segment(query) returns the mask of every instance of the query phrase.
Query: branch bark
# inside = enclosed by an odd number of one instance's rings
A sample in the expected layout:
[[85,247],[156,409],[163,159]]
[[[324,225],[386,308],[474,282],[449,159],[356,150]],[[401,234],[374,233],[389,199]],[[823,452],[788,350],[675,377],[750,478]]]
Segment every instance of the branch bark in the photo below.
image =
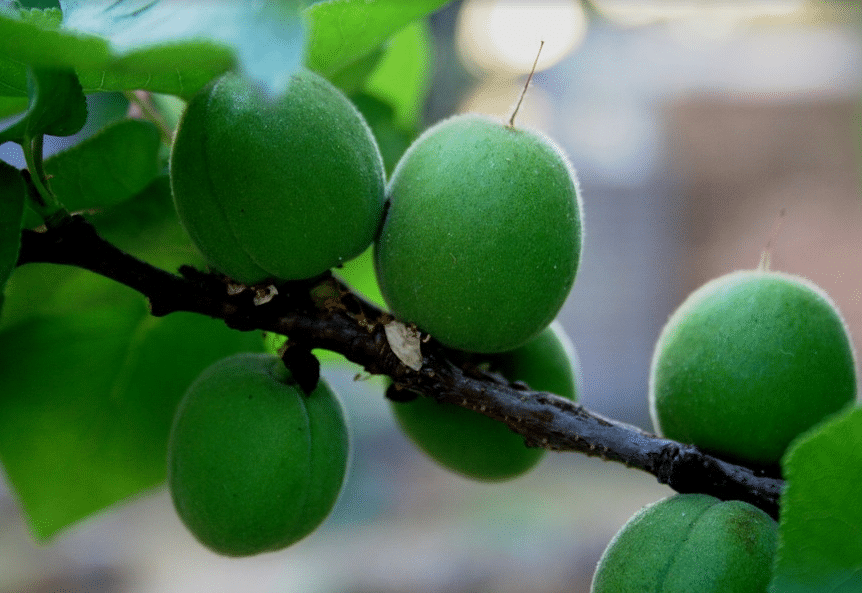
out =
[[525,384],[509,383],[503,377],[457,361],[459,355],[431,339],[422,344],[422,366],[417,372],[404,365],[391,350],[383,328],[393,317],[355,295],[329,274],[310,280],[277,285],[277,294],[261,305],[258,292],[249,288],[238,291],[223,278],[184,266],[176,276],[131,256],[100,237],[93,226],[81,216],[75,215],[43,233],[24,229],[18,265],[41,262],[78,266],[129,286],[148,298],[153,316],[163,316],[178,311],[193,312],[224,320],[230,327],[243,331],[262,330],[285,335],[303,348],[323,348],[340,353],[372,374],[387,374],[397,387],[463,407],[505,423],[511,430],[523,436],[527,445],[557,451],[572,451],[621,463],[647,472],[680,493],[701,492],[726,500],[735,499],[749,502],[776,518],[783,481],[709,455],[693,446],[658,437],[636,427],[600,415],[555,394],[532,391]]

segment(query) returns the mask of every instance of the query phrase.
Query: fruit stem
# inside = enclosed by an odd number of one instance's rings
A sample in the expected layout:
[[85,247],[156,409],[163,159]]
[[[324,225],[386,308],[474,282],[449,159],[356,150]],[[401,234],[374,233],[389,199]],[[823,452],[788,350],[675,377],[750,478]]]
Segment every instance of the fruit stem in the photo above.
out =
[[785,208],[782,208],[779,213],[773,226],[773,229],[769,239],[764,249],[761,253],[760,261],[757,267],[758,271],[769,271],[771,263],[771,257],[772,249],[781,228],[786,212]]
[[760,261],[757,267],[757,271],[765,272],[770,270],[771,260],[771,253],[769,249],[764,249],[761,253]]
[[514,121],[526,93],[528,87],[535,72],[539,57],[544,44],[544,40],[540,40],[540,46],[530,73],[528,77],[518,101],[513,112],[508,121],[508,127],[513,128],[514,126]]

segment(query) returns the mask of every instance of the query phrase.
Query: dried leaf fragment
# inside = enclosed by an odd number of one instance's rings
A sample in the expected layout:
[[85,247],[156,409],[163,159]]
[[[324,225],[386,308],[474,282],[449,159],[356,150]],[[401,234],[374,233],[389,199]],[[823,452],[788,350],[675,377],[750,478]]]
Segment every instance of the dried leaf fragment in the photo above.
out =
[[422,356],[420,346],[420,336],[418,330],[414,327],[410,327],[398,321],[391,321],[384,326],[385,331],[389,345],[393,352],[403,364],[415,371],[421,370],[422,365]]

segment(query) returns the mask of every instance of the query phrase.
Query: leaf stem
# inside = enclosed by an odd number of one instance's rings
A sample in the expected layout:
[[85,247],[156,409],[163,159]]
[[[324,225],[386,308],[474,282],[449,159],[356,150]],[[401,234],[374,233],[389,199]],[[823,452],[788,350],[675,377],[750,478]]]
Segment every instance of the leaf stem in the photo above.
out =
[[173,132],[163,116],[152,104],[149,100],[145,100],[138,91],[124,91],[124,95],[130,103],[135,105],[141,112],[145,119],[151,122],[158,128],[162,142],[168,147],[172,146]]
[[48,227],[54,226],[55,221],[69,217],[69,213],[47,186],[47,178],[44,171],[43,154],[43,134],[38,134],[33,137],[25,137],[22,146],[25,159],[29,174],[30,186],[36,190],[28,192],[33,209],[42,217]]

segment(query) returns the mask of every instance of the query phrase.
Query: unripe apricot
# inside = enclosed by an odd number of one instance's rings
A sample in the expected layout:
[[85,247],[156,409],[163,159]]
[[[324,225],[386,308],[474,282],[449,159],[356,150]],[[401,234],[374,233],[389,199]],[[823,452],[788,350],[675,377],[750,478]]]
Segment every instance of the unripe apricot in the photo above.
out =
[[[439,464],[459,474],[478,480],[496,481],[514,478],[533,468],[545,454],[545,449],[526,447],[522,436],[511,431],[505,424],[467,409],[448,403],[440,403],[428,397],[419,397],[409,402],[392,402],[391,407],[401,428],[414,443]],[[552,324],[538,336],[514,351],[495,355],[490,359],[490,370],[498,371],[511,381],[524,381],[534,390],[548,391],[572,400],[577,399],[577,375],[579,367],[574,347],[558,325]]]
[[856,395],[855,361],[851,341],[835,304],[821,289],[805,279],[773,271],[749,270],[735,272],[715,279],[692,293],[670,318],[659,337],[652,360],[649,391],[650,407],[655,429],[668,438],[694,444],[711,453],[738,462],[766,466],[777,464],[792,438],[853,401]]
[[229,74],[202,90],[189,104],[179,124],[171,155],[170,170],[172,190],[180,221],[212,267],[243,284],[311,278],[360,254],[373,240],[381,223],[385,184],[382,160],[374,138],[359,112],[339,90],[318,74],[304,70],[294,73],[283,95],[270,98],[246,79]]
[[280,358],[266,354],[238,354],[222,360],[207,368],[190,387],[179,405],[170,434],[168,453],[168,481],[175,508],[182,521],[201,543],[218,553],[230,556],[244,556],[282,549],[308,535],[329,515],[343,484],[348,456],[348,435],[340,404],[322,378],[314,391],[307,395],[292,383]]
[[502,124],[488,117],[470,114],[445,119],[422,134],[399,160],[386,191],[391,204],[375,249],[375,264],[382,293],[396,317],[418,326],[447,346],[471,352],[492,353],[515,349],[542,331],[558,313],[574,281],[580,257],[582,238],[580,198],[574,171],[561,150],[543,135]]
[[522,346],[511,351],[488,356],[490,370],[499,373],[511,381],[520,381],[527,384],[532,390],[550,392],[575,401],[580,390],[579,384],[581,377],[580,362],[574,345],[559,322],[555,320],[537,336]]
[[741,501],[723,501],[705,494],[678,494],[646,506],[635,514],[613,538],[600,559],[592,583],[591,593],[766,593],[777,542],[777,523],[760,509]]

